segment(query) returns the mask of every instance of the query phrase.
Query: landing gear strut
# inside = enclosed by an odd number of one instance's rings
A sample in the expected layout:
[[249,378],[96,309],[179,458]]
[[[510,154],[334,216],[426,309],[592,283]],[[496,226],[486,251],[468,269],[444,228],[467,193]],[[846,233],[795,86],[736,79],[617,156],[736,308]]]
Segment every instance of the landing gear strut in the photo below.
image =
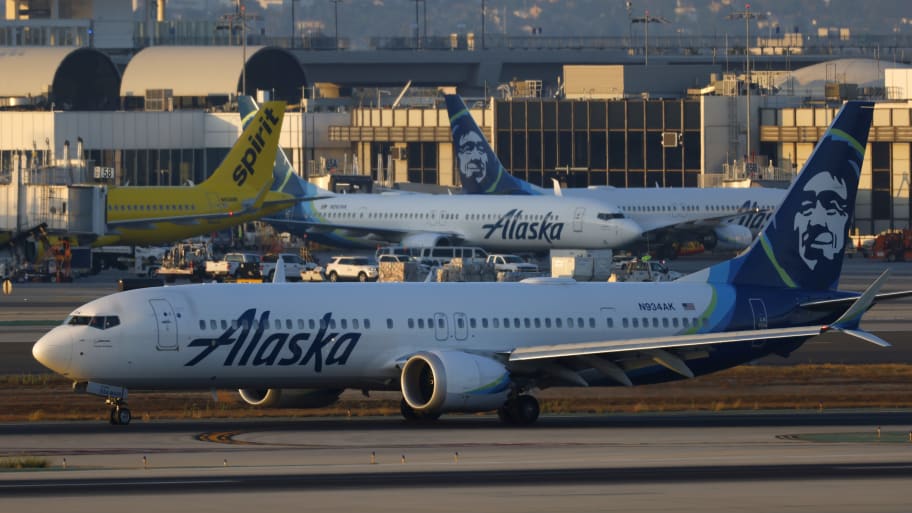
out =
[[537,399],[530,395],[518,395],[509,399],[497,411],[498,416],[503,423],[514,425],[528,425],[534,423],[540,415],[540,407]]
[[111,406],[109,418],[110,425],[128,425],[131,421],[132,417],[130,409],[126,407],[126,403],[119,399],[110,397],[106,399],[106,404]]

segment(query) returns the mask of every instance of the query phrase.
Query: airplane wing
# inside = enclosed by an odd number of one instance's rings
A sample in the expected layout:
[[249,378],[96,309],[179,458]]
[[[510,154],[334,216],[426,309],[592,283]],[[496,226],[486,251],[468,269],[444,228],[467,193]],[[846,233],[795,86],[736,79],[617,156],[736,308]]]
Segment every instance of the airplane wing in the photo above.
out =
[[883,347],[890,347],[889,343],[870,333],[859,329],[858,325],[862,314],[876,301],[877,293],[889,276],[889,268],[858,297],[849,298],[851,304],[837,320],[829,325],[820,325],[669,336],[520,347],[504,353],[510,363],[532,362],[537,364],[539,370],[552,374],[556,379],[583,385],[589,384],[568,366],[562,365],[556,360],[577,359],[581,365],[595,369],[625,385],[632,385],[630,378],[612,357],[636,355],[656,362],[686,377],[693,378],[694,374],[675,351],[702,346],[807,337],[813,337],[829,331],[837,331]]

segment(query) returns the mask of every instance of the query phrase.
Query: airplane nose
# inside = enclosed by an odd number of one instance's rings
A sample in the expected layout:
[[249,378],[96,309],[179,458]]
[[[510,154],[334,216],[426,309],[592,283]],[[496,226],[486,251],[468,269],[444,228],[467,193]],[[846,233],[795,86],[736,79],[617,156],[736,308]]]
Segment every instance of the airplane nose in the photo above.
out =
[[70,365],[72,357],[73,345],[69,336],[60,332],[61,328],[57,327],[46,334],[35,343],[33,347],[33,357],[43,365],[56,372],[62,374],[66,372]]

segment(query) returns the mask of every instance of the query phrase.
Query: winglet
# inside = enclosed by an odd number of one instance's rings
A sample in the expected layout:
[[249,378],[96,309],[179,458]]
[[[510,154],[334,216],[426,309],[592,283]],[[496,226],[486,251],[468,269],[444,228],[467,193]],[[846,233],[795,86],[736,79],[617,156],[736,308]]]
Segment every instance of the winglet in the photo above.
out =
[[890,270],[888,267],[838,319],[830,325],[823,328],[820,332],[834,331],[841,332],[883,347],[891,347],[891,344],[876,336],[868,332],[858,329],[861,318],[866,311],[870,308],[876,298],[878,292],[890,275]]
[[552,178],[554,193],[555,196],[562,196],[562,190],[560,184],[558,180],[554,178]]

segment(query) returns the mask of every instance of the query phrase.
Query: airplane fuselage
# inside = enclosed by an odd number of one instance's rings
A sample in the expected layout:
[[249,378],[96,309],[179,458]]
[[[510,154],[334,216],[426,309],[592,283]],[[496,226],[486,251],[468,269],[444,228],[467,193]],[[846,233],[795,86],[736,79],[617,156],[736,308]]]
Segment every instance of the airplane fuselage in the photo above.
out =
[[546,251],[550,249],[569,248],[603,249],[622,246],[639,236],[639,228],[623,216],[614,205],[590,199],[568,200],[564,198],[536,196],[508,197],[458,195],[454,196],[413,194],[351,194],[299,205],[287,211],[284,225],[281,217],[276,224],[293,229],[295,220],[307,222],[297,226],[315,240],[321,235],[334,236],[333,243],[340,244],[339,238],[353,246],[375,247],[380,242],[401,242],[414,234],[437,234],[464,245],[477,245],[493,250],[516,251]]
[[[786,299],[781,290],[754,287],[750,290],[704,283],[634,284],[577,283],[561,280],[546,280],[542,283],[467,283],[434,285],[403,283],[353,284],[193,285],[136,290],[102,298],[80,307],[47,337],[61,342],[54,369],[75,381],[93,381],[139,388],[286,387],[398,389],[398,364],[420,350],[451,350],[488,355],[505,354],[518,347],[546,344],[628,339],[722,331],[747,330],[829,322],[834,312],[798,311],[792,306],[799,300],[846,297],[840,292],[815,293],[795,291]],[[677,353],[697,375],[737,365],[773,352],[788,353],[799,346],[803,338],[683,349]],[[658,382],[681,377],[650,359],[630,356],[624,367],[634,384]],[[590,385],[618,384],[596,373],[581,374]],[[118,320],[110,328],[100,328],[112,316]]]

